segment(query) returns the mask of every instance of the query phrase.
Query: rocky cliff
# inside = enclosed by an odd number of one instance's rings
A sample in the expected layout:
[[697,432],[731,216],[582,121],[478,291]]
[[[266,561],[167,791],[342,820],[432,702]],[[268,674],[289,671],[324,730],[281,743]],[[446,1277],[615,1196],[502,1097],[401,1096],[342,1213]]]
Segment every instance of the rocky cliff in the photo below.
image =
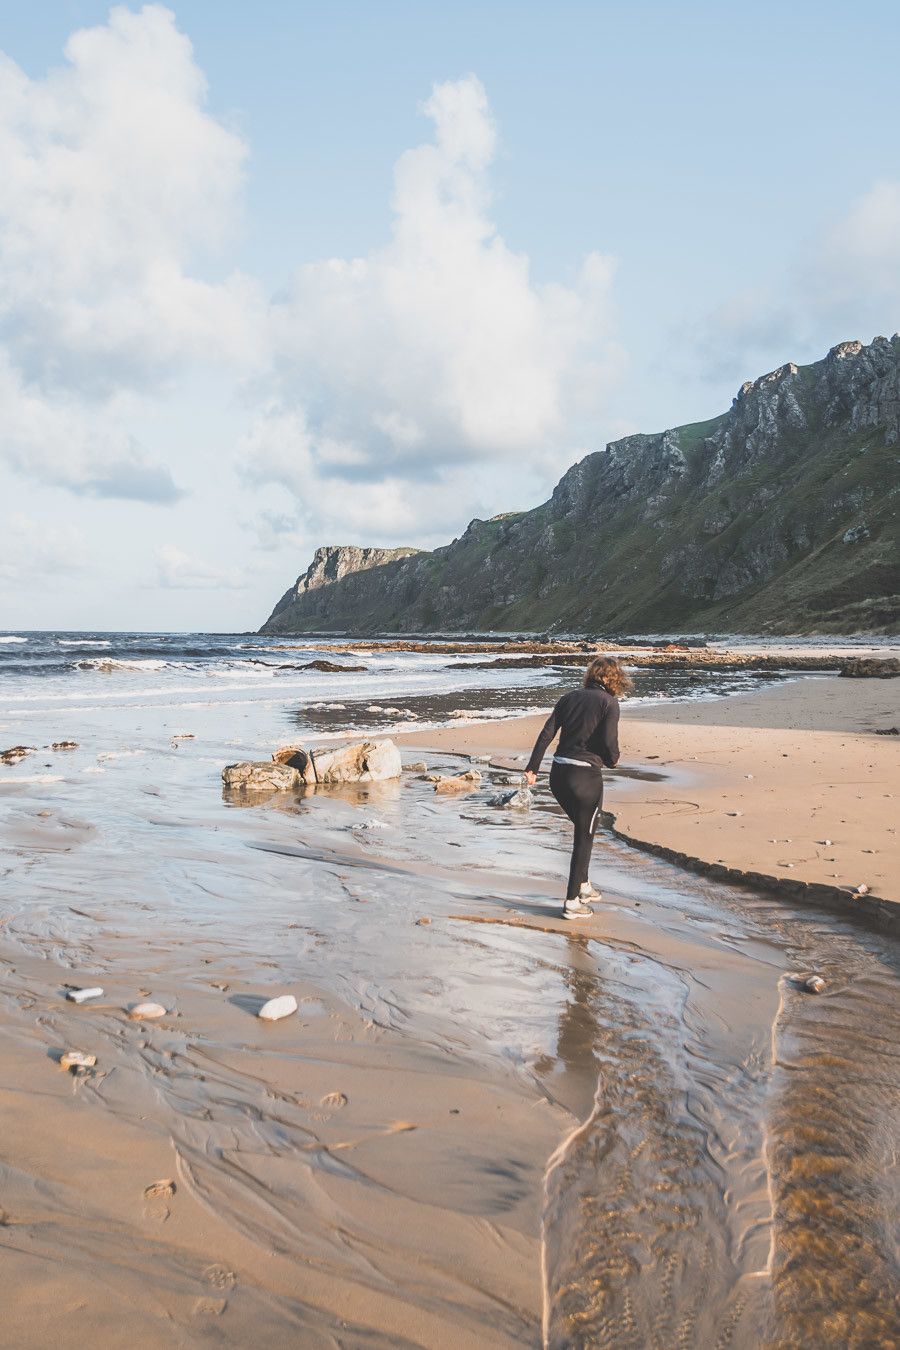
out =
[[898,628],[898,489],[900,485],[900,335],[837,345],[823,360],[802,368],[790,363],[741,387],[729,411],[707,422],[626,438],[588,456],[565,473],[548,502],[531,511],[472,521],[462,537],[435,551],[320,549],[309,570],[277,605],[262,632],[476,630],[793,632],[895,632]]
[[[299,604],[303,604],[307,615],[320,611],[323,617],[327,617],[329,608],[327,596],[321,605],[316,606],[321,597],[314,597],[312,593],[338,582],[350,574],[364,571],[415,555],[419,550],[408,548],[385,549],[372,547],[362,548],[354,546],[324,546],[316,549],[312,562],[278,601],[267,623],[266,628],[274,624],[277,616]],[[286,631],[276,625],[270,631]]]

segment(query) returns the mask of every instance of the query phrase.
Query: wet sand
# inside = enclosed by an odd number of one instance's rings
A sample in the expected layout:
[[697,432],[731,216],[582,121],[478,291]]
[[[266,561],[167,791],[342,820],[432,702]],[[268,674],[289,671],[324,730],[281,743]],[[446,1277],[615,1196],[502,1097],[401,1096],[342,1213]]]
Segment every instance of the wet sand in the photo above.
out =
[[[900,1153],[900,1004],[897,943],[865,923],[685,872],[602,831],[596,855],[605,895],[592,919],[565,925],[558,916],[569,831],[544,792],[528,814],[492,808],[490,780],[465,798],[441,798],[413,772],[394,784],[244,799],[221,794],[221,764],[270,750],[252,719],[224,740],[220,713],[195,707],[186,743],[164,708],[117,715],[108,709],[76,728],[77,751],[43,755],[0,790],[0,1301],[0,1345],[19,1348],[146,1345],[502,1347],[888,1345],[898,1341],[895,1157]],[[268,1026],[254,1016],[264,998],[290,990],[301,1002],[298,1015]],[[158,1023],[132,1023],[124,1010],[146,995],[168,1010]],[[73,1047],[97,1056],[97,1070],[76,1078],[57,1063]],[[441,746],[403,754],[451,772],[460,761]],[[104,998],[77,1008],[64,999],[66,985],[103,985]],[[827,981],[823,996],[807,995],[796,977],[816,971]],[[622,797],[664,785],[621,779]]]
[[[900,902],[900,841],[897,830],[900,795],[900,736],[876,734],[900,724],[900,679],[850,679],[811,677],[724,699],[660,707],[623,705],[621,732],[622,767],[665,775],[657,782],[642,780],[636,789],[623,775],[609,774],[606,804],[622,837],[739,872],[753,872],[782,883],[804,882],[845,891],[848,904],[860,885],[885,901]],[[404,737],[410,745],[434,745],[462,753],[528,754],[543,720],[540,716],[483,725],[471,725]]]

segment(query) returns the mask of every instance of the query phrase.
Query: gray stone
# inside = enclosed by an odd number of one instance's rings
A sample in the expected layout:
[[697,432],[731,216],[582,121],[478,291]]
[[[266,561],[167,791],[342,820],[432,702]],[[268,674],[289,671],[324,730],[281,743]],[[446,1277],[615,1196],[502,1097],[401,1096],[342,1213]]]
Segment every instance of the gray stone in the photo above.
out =
[[222,772],[223,783],[229,789],[243,791],[278,791],[296,790],[301,785],[302,779],[297,769],[287,764],[277,764],[270,761],[263,762],[243,762],[226,766]]
[[386,739],[333,747],[327,750],[313,750],[312,756],[317,784],[324,785],[355,782],[385,781],[401,777],[402,762],[399,750],[393,741]]
[[488,804],[495,807],[528,810],[533,803],[533,794],[526,788],[519,789],[500,793],[489,799]]

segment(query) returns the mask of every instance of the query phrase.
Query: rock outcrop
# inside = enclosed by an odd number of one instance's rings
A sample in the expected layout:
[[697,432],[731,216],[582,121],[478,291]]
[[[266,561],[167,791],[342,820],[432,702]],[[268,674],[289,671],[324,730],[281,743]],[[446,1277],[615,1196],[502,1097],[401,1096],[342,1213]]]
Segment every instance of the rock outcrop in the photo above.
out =
[[898,627],[898,491],[900,484],[900,335],[869,343],[841,342],[822,360],[805,368],[789,363],[741,387],[729,411],[709,421],[652,434],[630,436],[584,458],[563,476],[548,502],[531,511],[472,521],[462,537],[428,554],[403,550],[388,560],[363,562],[331,578],[325,550],[277,607],[261,631],[279,633],[320,631],[387,632],[474,630],[625,632],[895,632]]
[[400,752],[393,741],[386,739],[378,741],[369,741],[359,744],[337,746],[331,749],[313,751],[311,755],[316,784],[331,785],[349,782],[361,782],[384,781],[401,777],[402,765]]
[[226,788],[248,792],[297,790],[304,786],[324,786],[350,782],[374,782],[400,778],[402,771],[400,751],[391,739],[339,745],[325,749],[308,750],[296,745],[285,746],[275,752],[271,761],[238,763],[226,766],[221,774]]
[[[315,612],[317,599],[314,593],[343,580],[346,576],[382,566],[416,554],[418,550],[411,548],[384,549],[380,548],[363,548],[352,546],[324,546],[316,549],[312,562],[307,569],[285,593],[276,605],[269,622],[299,602],[305,603],[308,610]],[[287,631],[291,630],[273,629],[272,631]]]
[[269,762],[242,762],[226,766],[222,773],[223,782],[226,788],[239,791],[258,792],[284,791],[295,790],[300,786],[302,779],[296,768],[288,765]]

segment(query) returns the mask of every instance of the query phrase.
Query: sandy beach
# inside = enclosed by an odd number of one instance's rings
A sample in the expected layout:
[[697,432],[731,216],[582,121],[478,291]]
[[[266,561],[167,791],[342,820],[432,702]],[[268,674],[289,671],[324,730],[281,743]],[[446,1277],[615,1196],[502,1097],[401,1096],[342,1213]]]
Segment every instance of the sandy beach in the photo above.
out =
[[[8,742],[37,747],[0,780],[0,1343],[11,1350],[141,1345],[509,1347],[732,1343],[735,1347],[890,1344],[896,1337],[893,1159],[898,1155],[900,1006],[896,940],[847,901],[844,911],[678,867],[629,844],[624,832],[660,845],[682,839],[676,804],[694,803],[696,854],[761,870],[755,832],[792,834],[799,878],[808,881],[804,829],[848,849],[838,883],[856,885],[861,857],[872,892],[891,901],[892,820],[877,804],[895,767],[896,741],[873,732],[896,721],[893,682],[805,678],[723,698],[627,709],[622,728],[623,772],[610,777],[608,805],[620,834],[604,825],[596,845],[596,876],[605,893],[592,919],[566,925],[558,912],[569,830],[543,787],[529,812],[491,805],[505,770],[530,748],[536,720],[511,718],[397,735],[406,762],[453,774],[471,753],[494,757],[472,793],[443,799],[417,768],[397,780],[294,795],[223,793],[222,765],[262,756],[330,717],[411,719],[421,673],[372,674],[344,678],[289,674],[283,686],[241,663],[227,680],[141,655],[100,671],[66,670],[38,697],[33,683],[3,710]],[[300,1011],[272,1026],[255,1016],[265,998],[290,991]],[[450,707],[511,697],[468,676]],[[132,1021],[128,1010],[148,996],[166,1009],[156,1022]],[[83,1075],[59,1066],[66,1049],[97,1056]],[[78,1007],[65,994],[90,984],[104,994]],[[520,690],[525,705],[539,703],[548,682]],[[803,991],[809,973],[826,982],[820,998]],[[758,786],[769,814],[753,815]]]
[[[856,680],[822,676],[803,679],[722,700],[654,707],[624,705],[620,736],[622,769],[662,775],[658,781],[634,780],[614,772],[607,775],[606,809],[613,813],[615,829],[627,840],[732,871],[735,879],[743,872],[797,889],[798,883],[845,892],[849,904],[856,903],[862,885],[870,896],[900,903],[900,840],[896,831],[900,798],[900,735],[880,734],[900,727],[900,680]],[[544,719],[538,715],[497,724],[454,727],[406,738],[409,744],[453,749],[462,754],[527,755]]]

